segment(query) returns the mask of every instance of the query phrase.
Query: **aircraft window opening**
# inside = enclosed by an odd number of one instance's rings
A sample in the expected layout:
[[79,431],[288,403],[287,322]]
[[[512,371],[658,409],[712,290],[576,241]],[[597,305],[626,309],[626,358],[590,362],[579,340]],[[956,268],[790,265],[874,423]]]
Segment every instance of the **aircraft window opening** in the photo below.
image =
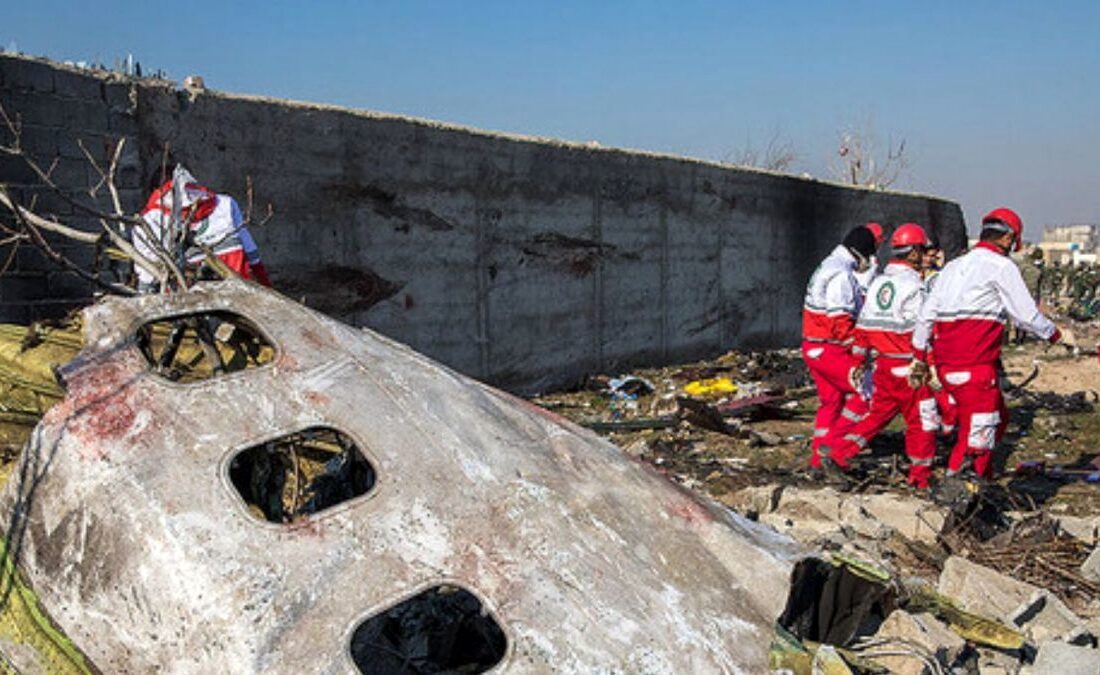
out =
[[180,315],[147,322],[138,329],[136,335],[137,344],[152,371],[171,381],[185,383],[204,381],[229,373],[260,367],[274,360],[277,351],[260,330],[241,315],[225,311],[211,311]]
[[353,661],[363,675],[398,675],[428,673],[483,673],[493,668],[503,660],[507,650],[507,640],[500,626],[472,593],[454,585],[438,585],[430,588],[362,621],[353,632],[350,649]]
[[239,452],[230,460],[229,477],[234,487],[254,516],[275,523],[294,523],[369,492],[376,484],[376,472],[356,444],[345,434],[327,427],[315,427],[252,446]]

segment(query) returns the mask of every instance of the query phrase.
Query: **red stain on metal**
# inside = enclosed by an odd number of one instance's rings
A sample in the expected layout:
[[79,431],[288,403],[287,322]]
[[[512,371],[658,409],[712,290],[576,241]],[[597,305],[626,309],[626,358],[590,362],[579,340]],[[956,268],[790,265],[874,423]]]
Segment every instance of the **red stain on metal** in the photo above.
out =
[[132,402],[134,382],[138,376],[124,363],[110,361],[105,363],[92,365],[74,374],[68,382],[68,394],[64,400],[48,412],[47,420],[64,423],[89,451],[87,459],[106,459],[107,455],[103,444],[124,436],[133,427],[136,416],[136,407]]
[[313,347],[322,348],[331,348],[332,346],[329,341],[319,335],[312,329],[305,327],[300,330],[302,339]]
[[678,517],[692,525],[700,525],[709,523],[713,521],[713,517],[709,511],[701,504],[691,497],[685,496],[683,499],[671,504],[668,510],[670,514]]
[[308,517],[304,517],[290,523],[287,527],[288,531],[298,536],[307,536],[312,538],[321,539],[325,538],[325,526],[320,522]]
[[316,391],[305,391],[304,398],[313,405],[323,406],[331,403],[331,398],[326,394]]
[[90,403],[84,410],[81,418],[74,431],[87,441],[107,441],[123,436],[132,428],[136,413],[124,396],[111,396]]

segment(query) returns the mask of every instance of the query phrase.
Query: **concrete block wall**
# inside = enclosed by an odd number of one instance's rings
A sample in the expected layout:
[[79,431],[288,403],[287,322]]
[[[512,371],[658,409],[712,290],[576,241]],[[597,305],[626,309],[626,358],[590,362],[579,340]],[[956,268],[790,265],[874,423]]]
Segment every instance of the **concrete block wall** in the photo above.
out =
[[[125,210],[136,211],[142,202],[141,167],[136,136],[136,91],[132,83],[109,77],[90,77],[86,72],[38,60],[0,56],[0,103],[19,128],[21,145],[58,186],[64,189],[64,197],[46,189],[30,167],[20,158],[0,154],[0,180],[19,202],[67,224],[91,231],[101,231],[97,218],[80,206],[99,211],[111,211],[109,195],[101,189],[94,198],[88,191],[101,180],[84,153],[85,149],[105,170],[118,139],[126,138],[115,181]],[[28,243],[0,249],[0,321],[24,322],[53,317],[91,301],[95,288],[84,279],[63,270]],[[80,265],[91,266],[96,255],[95,247],[52,237],[47,241],[53,249]],[[10,144],[13,136],[6,125],[0,124],[0,143]],[[9,223],[10,214],[3,213],[0,218]]]
[[[593,372],[617,372],[632,366],[706,357],[734,347],[773,346],[797,342],[803,287],[816,264],[850,227],[874,218],[889,227],[911,220],[930,226],[951,251],[965,246],[965,227],[957,204],[930,197],[870,191],[681,158],[485,132],[397,116],[210,92],[188,96],[165,84],[135,83],[130,108],[143,176],[155,171],[164,144],[205,183],[244,199],[246,177],[254,181],[256,209],[270,201],[276,218],[253,232],[279,290],[350,323],[371,327],[471,375],[516,391],[529,392],[572,383]],[[0,57],[0,72],[9,70],[12,59]]]

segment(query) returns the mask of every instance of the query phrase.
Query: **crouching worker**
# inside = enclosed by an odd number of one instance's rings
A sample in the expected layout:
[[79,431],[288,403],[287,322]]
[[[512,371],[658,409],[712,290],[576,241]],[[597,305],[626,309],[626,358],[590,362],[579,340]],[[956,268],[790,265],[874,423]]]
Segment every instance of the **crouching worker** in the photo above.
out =
[[920,488],[928,488],[935,450],[935,440],[940,421],[932,390],[924,383],[914,389],[909,382],[910,368],[913,360],[912,335],[926,294],[921,272],[922,257],[929,241],[923,229],[916,224],[908,223],[897,227],[891,238],[891,259],[884,272],[873,281],[856,325],[853,353],[858,362],[874,357],[873,390],[869,412],[864,419],[853,425],[843,437],[830,439],[831,446],[820,451],[834,465],[825,469],[847,471],[851,459],[857,454],[900,413],[906,423],[905,448],[910,460],[908,482]]
[[[222,263],[242,278],[270,287],[271,283],[257,247],[248,229],[236,200],[225,194],[219,194],[197,183],[192,175],[182,166],[177,166],[171,179],[156,187],[151,194],[141,215],[148,227],[135,230],[133,240],[136,249],[145,256],[156,259],[156,245],[165,250],[170,250],[173,225],[189,228],[188,242],[190,246],[186,252],[187,267],[194,269],[201,269],[206,258],[206,250],[212,251]],[[139,288],[147,292],[155,289],[155,282],[151,274],[138,267]]]
[[811,465],[814,469],[821,468],[819,451],[829,435],[861,419],[867,409],[867,403],[859,393],[853,379],[854,366],[850,350],[854,340],[855,323],[863,298],[854,273],[868,269],[875,251],[875,237],[864,225],[850,231],[843,240],[818,267],[810,279],[804,302],[802,354],[815,383],[820,402],[814,425]]

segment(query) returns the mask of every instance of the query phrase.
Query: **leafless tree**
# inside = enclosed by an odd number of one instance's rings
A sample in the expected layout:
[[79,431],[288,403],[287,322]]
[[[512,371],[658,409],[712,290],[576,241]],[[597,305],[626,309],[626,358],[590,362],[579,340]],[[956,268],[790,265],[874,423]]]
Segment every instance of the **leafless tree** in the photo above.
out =
[[51,242],[57,236],[76,242],[93,246],[100,251],[110,247],[150,273],[165,288],[185,286],[183,274],[166,249],[154,249],[156,255],[152,257],[139,253],[126,235],[126,228],[149,228],[142,218],[124,213],[115,180],[118,165],[125,143],[125,138],[113,143],[107,167],[101,165],[80,141],[80,148],[99,177],[98,182],[86,191],[94,201],[104,189],[109,195],[111,206],[109,211],[101,210],[91,202],[76,198],[53,180],[57,159],[45,168],[22,147],[22,131],[19,119],[0,106],[0,122],[10,138],[0,146],[0,153],[22,160],[42,186],[72,207],[74,212],[97,219],[102,229],[97,233],[70,227],[56,218],[40,215],[36,210],[36,198],[25,206],[15,199],[8,185],[0,183],[0,203],[11,215],[11,221],[0,221],[0,241],[13,246],[8,258],[13,258],[15,249],[21,245],[33,246],[58,266],[83,278],[106,292],[131,295],[135,290],[116,282],[107,280],[78,264]]
[[906,152],[906,142],[904,138],[895,143],[893,138],[888,138],[884,146],[875,131],[873,123],[869,120],[864,124],[851,126],[841,131],[836,158],[831,167],[831,171],[835,178],[848,184],[869,187],[873,189],[885,189],[891,186],[909,169],[910,162]]
[[[131,287],[103,277],[94,269],[87,269],[53,243],[59,238],[94,247],[97,253],[109,253],[131,261],[154,278],[162,293],[186,288],[190,281],[186,271],[186,250],[196,246],[205,252],[210,267],[223,277],[233,273],[213,255],[211,247],[198,245],[190,237],[190,215],[175,208],[165,224],[164,231],[156,234],[141,215],[125,213],[115,181],[126,138],[108,142],[107,162],[99,162],[80,140],[77,144],[99,180],[85,191],[92,201],[77,198],[55,182],[53,175],[57,159],[45,168],[23,148],[21,122],[0,105],[0,132],[5,131],[8,138],[0,144],[0,154],[19,159],[30,169],[41,187],[60,198],[78,214],[95,219],[100,225],[99,231],[88,231],[68,226],[55,216],[41,214],[36,207],[37,197],[32,197],[26,205],[18,202],[9,186],[0,181],[0,205],[9,212],[11,219],[0,218],[0,250],[9,247],[0,257],[0,275],[9,269],[20,246],[32,246],[60,268],[73,273],[105,292],[128,295],[136,291]],[[241,228],[251,225],[253,210],[253,192],[251,178],[246,178],[247,196]],[[168,166],[167,146],[162,158],[162,183],[175,174]],[[104,193],[109,199],[110,207],[106,210],[96,207],[97,201]],[[260,226],[272,218],[272,209],[269,203]],[[133,243],[137,238],[146,244],[139,249]],[[179,205],[181,200],[177,194],[172,203]]]
[[794,150],[792,143],[777,130],[773,133],[768,142],[763,148],[758,148],[749,141],[744,148],[727,156],[726,160],[738,165],[753,167],[782,172],[789,171],[794,162],[798,159],[798,155]]

